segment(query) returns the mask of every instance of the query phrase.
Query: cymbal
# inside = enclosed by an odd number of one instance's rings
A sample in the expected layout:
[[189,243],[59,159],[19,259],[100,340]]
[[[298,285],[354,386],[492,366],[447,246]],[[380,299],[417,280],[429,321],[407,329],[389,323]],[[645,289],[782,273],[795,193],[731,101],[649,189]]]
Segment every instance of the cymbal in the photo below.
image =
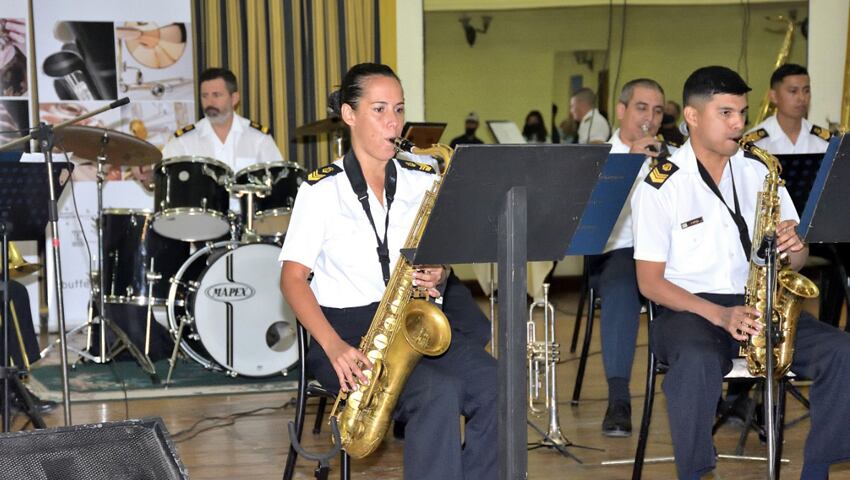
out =
[[[56,131],[56,143],[69,152],[73,152],[75,156],[94,161],[102,151],[106,157],[106,163],[113,165],[130,166],[143,166],[155,164],[163,158],[159,149],[147,142],[128,134],[119,131],[87,126],[69,125]],[[106,134],[108,141],[104,147],[102,142]]]
[[345,125],[339,117],[330,117],[328,118],[302,125],[296,128],[295,132],[295,136],[298,137],[313,136],[345,129]]

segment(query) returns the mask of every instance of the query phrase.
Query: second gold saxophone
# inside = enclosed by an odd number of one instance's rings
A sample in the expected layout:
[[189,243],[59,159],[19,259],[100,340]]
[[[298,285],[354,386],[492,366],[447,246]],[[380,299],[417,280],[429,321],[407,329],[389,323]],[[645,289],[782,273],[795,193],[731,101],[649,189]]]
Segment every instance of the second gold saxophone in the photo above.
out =
[[[341,392],[337,397],[330,416],[337,419],[342,447],[350,457],[357,459],[369,456],[380,444],[389,426],[393,411],[408,377],[422,355],[435,356],[445,352],[451,343],[451,328],[445,315],[439,307],[429,301],[427,292],[413,285],[413,266],[401,255],[393,271],[384,294],[369,329],[362,339],[359,348],[373,364],[373,370],[364,370],[364,375],[370,380],[368,385],[360,385],[350,394]],[[404,249],[417,247],[429,218],[441,184],[440,178],[424,197],[404,244]],[[436,145],[428,149],[414,149],[415,154],[440,156],[446,163],[447,173],[453,150],[443,145]],[[411,146],[406,139],[395,139],[397,149],[409,150]],[[340,406],[342,399],[346,404]]]
[[774,378],[782,378],[789,370],[793,359],[797,322],[803,301],[818,297],[819,293],[818,287],[808,278],[794,271],[785,263],[780,261],[777,266],[778,271],[775,277],[777,281],[774,297],[772,316],[765,312],[767,301],[767,267],[757,260],[756,250],[760,247],[765,236],[775,234],[777,225],[780,221],[781,206],[779,189],[785,182],[780,178],[781,166],[776,157],[750,143],[742,143],[742,147],[760,159],[768,168],[763,190],[759,195],[756,207],[756,216],[752,242],[753,248],[746,288],[746,305],[756,308],[762,315],[759,319],[763,326],[759,334],[750,336],[745,346],[741,347],[741,355],[746,356],[749,374],[766,377],[766,322],[769,318],[778,326],[779,338],[773,343],[774,367]]

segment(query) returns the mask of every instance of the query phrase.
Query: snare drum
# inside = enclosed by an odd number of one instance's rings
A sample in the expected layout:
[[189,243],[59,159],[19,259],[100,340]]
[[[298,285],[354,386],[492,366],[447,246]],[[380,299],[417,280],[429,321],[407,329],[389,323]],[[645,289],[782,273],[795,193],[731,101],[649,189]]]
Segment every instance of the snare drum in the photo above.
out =
[[[108,303],[146,305],[152,300],[154,305],[164,305],[168,296],[171,278],[190,254],[190,244],[162,237],[150,228],[154,213],[143,210],[118,209],[103,209],[103,232],[105,301]],[[159,278],[154,281],[150,290],[147,275],[152,270]]]
[[280,268],[276,260],[280,250],[277,246],[265,244],[241,244],[233,242],[220,242],[200,248],[182,265],[172,281],[168,302],[168,319],[172,333],[178,332],[181,321],[187,320],[180,343],[181,349],[190,357],[207,368],[253,377],[269,376],[285,371],[298,361],[295,315],[279,291]]
[[156,214],[154,218],[153,227],[156,232],[165,237],[187,241],[203,241],[219,238],[230,232],[228,186],[232,177],[232,170],[224,163],[213,159],[202,157],[183,156],[165,159],[157,167],[154,172]]
[[[254,195],[254,214],[253,225],[255,233],[264,236],[276,236],[283,235],[288,228],[290,215],[299,187],[306,177],[306,173],[297,163],[289,162],[275,162],[251,165],[237,172],[234,183],[240,185],[265,186],[271,190],[262,196]],[[247,196],[242,195],[241,206],[243,224],[247,224],[248,207],[247,202]]]

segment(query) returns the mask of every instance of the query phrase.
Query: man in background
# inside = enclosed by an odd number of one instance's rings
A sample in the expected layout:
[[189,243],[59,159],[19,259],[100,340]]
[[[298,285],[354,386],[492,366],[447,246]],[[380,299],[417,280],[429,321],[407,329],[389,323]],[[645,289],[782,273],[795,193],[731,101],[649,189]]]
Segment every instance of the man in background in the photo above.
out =
[[483,144],[484,142],[475,135],[477,129],[479,125],[479,116],[474,112],[470,112],[465,120],[464,133],[461,135],[451,140],[450,146],[453,150],[457,145],[464,144]]
[[829,131],[808,121],[807,117],[811,99],[810,78],[805,67],[794,64],[786,64],[779,67],[771,76],[769,96],[770,100],[776,107],[776,113],[766,119],[745,135],[745,140],[752,142],[774,155],[787,154],[825,153],[831,135]]
[[[603,362],[608,388],[608,405],[602,425],[602,434],[611,437],[626,437],[631,435],[631,399],[629,385],[636,345],[641,305],[635,270],[631,207],[627,198],[602,254],[589,257],[588,266],[593,275],[593,288],[597,289],[602,302],[600,330]],[[628,82],[623,86],[615,112],[621,126],[613,134],[609,141],[612,146],[610,153],[630,153],[643,155],[642,164],[633,183],[632,191],[645,177],[663,149],[661,142],[656,136],[662,120],[665,96],[662,88],[655,80],[640,78]]]
[[605,143],[610,136],[611,130],[608,122],[596,107],[596,95],[590,88],[581,88],[573,94],[570,100],[570,113],[574,120],[579,123],[577,141],[580,144],[596,143],[598,144]]

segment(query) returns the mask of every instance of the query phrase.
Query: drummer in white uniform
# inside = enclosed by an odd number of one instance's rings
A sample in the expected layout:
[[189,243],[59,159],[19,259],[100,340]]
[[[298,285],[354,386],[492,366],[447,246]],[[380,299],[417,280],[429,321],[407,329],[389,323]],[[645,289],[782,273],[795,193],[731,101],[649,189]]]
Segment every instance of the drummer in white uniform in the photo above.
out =
[[[232,169],[234,173],[253,164],[283,161],[283,157],[269,132],[268,128],[236,114],[234,110],[241,100],[235,75],[229,70],[221,68],[210,68],[200,74],[200,98],[205,117],[198,122],[179,128],[163,149],[163,159],[181,156],[199,156],[214,159],[222,162]],[[150,171],[144,171],[141,175],[137,174],[145,185],[151,184],[152,176]]]

